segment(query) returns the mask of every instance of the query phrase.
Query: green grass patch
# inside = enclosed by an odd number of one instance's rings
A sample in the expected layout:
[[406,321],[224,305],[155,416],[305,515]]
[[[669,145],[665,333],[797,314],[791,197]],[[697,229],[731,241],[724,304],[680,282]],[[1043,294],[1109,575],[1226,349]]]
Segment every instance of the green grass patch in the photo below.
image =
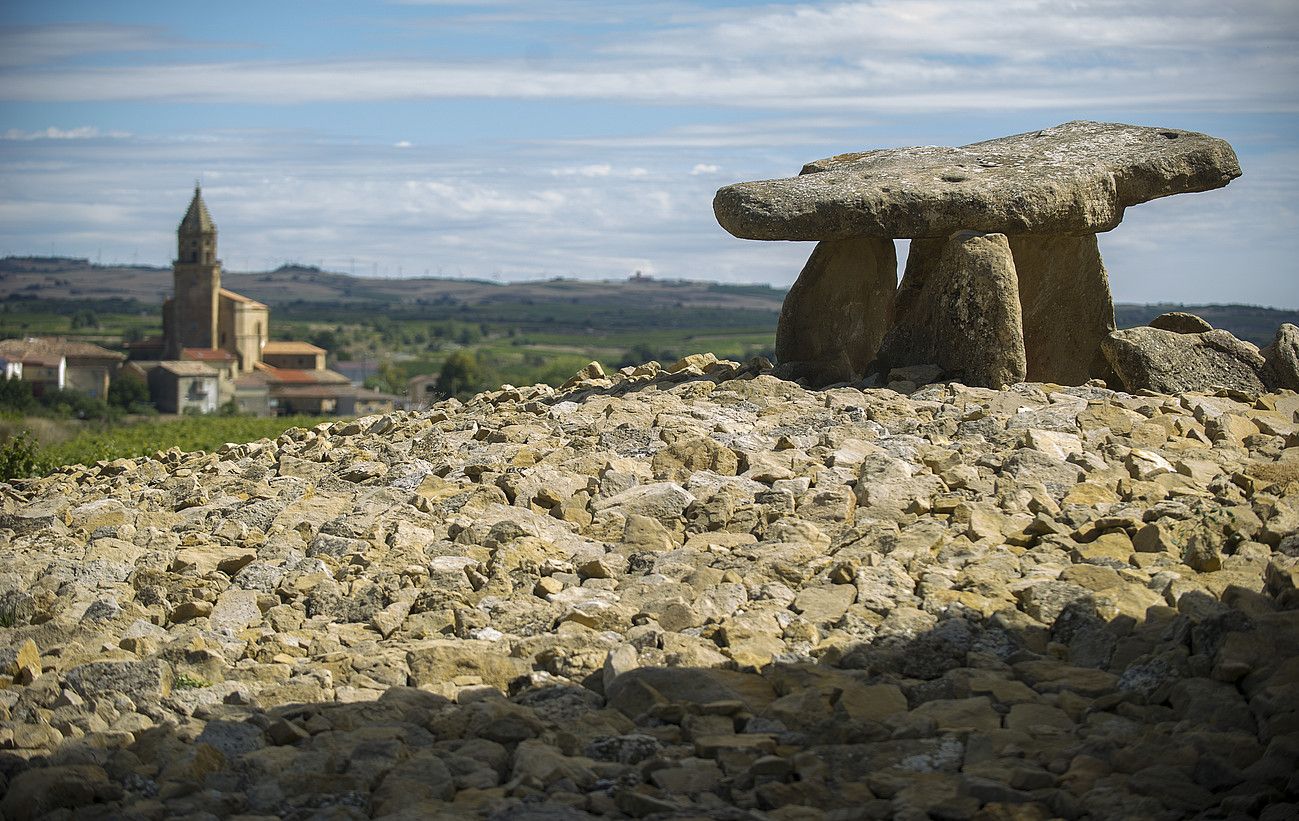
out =
[[[0,479],[45,474],[63,465],[76,464],[92,464],[98,461],[145,456],[175,447],[185,451],[213,451],[228,442],[241,443],[276,437],[291,427],[311,427],[326,419],[306,416],[261,418],[200,416],[171,418],[110,425],[98,423],[82,423],[60,441],[40,442],[29,458],[9,460],[16,467],[12,475]],[[6,464],[3,457],[7,447],[19,454],[32,440],[15,430],[0,446],[0,466]],[[10,420],[5,424],[12,428],[21,427],[20,423]]]

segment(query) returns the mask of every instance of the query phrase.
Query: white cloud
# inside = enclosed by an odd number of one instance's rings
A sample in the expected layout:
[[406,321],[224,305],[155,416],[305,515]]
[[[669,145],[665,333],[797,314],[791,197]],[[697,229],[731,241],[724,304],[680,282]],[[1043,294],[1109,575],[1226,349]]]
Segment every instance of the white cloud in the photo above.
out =
[[111,130],[106,132],[92,126],[82,126],[69,129],[63,129],[51,126],[45,129],[34,131],[26,131],[19,129],[9,129],[0,135],[0,139],[15,141],[54,140],[77,140],[103,138],[123,139],[132,136],[129,132]]
[[394,147],[401,149],[412,148],[414,144],[407,140],[401,140],[394,144]]
[[160,50],[164,48],[174,48],[183,44],[167,38],[161,29],[154,27],[99,24],[54,24],[43,26],[31,26],[0,28],[0,66],[7,67],[42,64],[70,57],[94,54]]
[[1190,107],[1237,111],[1299,111],[1299,17],[1286,2],[1256,2],[1243,9],[1197,0],[1180,3],[1173,14],[1157,0],[1081,0],[1067,4],[1033,0],[878,0],[870,2],[685,11],[675,26],[648,26],[634,38],[609,34],[591,48],[562,50],[543,62],[487,57],[461,61],[410,59],[259,60],[116,66],[69,66],[11,73],[0,96],[11,101],[196,101],[264,104],[481,98],[607,100],[792,110],[919,112],[1101,107],[1164,111]]
[[720,170],[719,165],[707,163],[696,163],[689,173],[693,176],[717,174]]
[[599,163],[579,166],[574,166],[552,169],[551,174],[555,176],[577,176],[590,178],[601,177],[608,177],[613,171],[613,167],[606,163]]

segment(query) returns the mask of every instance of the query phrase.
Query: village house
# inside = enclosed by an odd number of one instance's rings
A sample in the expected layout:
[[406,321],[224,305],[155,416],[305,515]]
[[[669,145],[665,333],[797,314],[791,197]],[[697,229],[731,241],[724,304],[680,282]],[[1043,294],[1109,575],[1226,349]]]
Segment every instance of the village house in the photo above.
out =
[[86,342],[46,337],[27,337],[29,338],[0,340],[0,359],[5,363],[3,371],[5,376],[20,379],[31,384],[33,394],[39,396],[50,390],[70,390],[95,399],[106,399],[110,383],[126,358],[123,354]]
[[216,370],[201,362],[179,361],[162,361],[148,371],[149,390],[159,411],[165,413],[214,413],[218,410],[219,386],[220,379]]

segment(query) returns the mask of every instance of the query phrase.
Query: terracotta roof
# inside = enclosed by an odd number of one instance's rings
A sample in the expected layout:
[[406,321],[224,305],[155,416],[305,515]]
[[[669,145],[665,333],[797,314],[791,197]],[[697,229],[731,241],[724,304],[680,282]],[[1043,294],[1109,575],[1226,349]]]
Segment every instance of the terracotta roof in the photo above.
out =
[[11,356],[44,356],[125,360],[125,355],[87,342],[47,337],[30,337],[23,339],[12,339],[0,340],[0,354]]
[[250,298],[224,288],[218,291],[220,297],[236,302],[242,303],[263,308],[267,307],[266,305]]
[[273,341],[266,342],[262,349],[263,356],[268,355],[312,355],[326,353],[326,350],[309,343],[301,341]]
[[337,398],[349,395],[354,395],[356,391],[348,385],[314,384],[316,385],[273,385],[271,389],[272,395],[278,398]]
[[279,384],[317,384],[321,385],[336,384],[350,384],[350,380],[340,374],[326,369],[314,370],[306,370],[275,368],[260,362],[256,370],[274,383]]
[[236,357],[227,351],[217,348],[182,348],[181,357],[184,360],[197,361],[209,361],[230,362],[235,361]]
[[187,211],[180,224],[178,231],[185,234],[198,233],[215,233],[217,229],[203,200],[202,200],[200,187],[196,185],[193,197]]
[[159,362],[157,367],[174,375],[186,377],[210,377],[214,378],[218,376],[217,372],[209,366],[201,362],[172,360]]

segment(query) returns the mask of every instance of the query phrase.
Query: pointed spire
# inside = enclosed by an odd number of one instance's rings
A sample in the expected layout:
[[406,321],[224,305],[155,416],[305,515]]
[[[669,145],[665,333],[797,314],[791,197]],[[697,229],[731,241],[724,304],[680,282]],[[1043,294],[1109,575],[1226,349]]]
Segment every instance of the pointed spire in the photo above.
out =
[[179,227],[179,233],[183,234],[206,233],[215,233],[217,229],[202,199],[200,185],[196,179],[194,195],[187,211]]

